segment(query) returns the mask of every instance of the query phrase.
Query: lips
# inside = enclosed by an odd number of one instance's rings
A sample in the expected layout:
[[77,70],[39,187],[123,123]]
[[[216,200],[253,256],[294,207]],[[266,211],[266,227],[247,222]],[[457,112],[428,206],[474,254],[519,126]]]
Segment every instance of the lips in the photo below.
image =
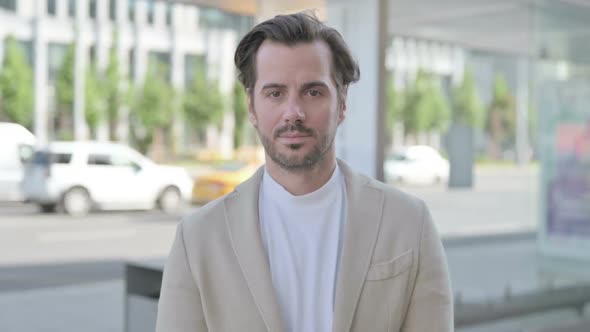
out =
[[282,134],[278,137],[285,138],[301,138],[308,137],[311,135],[302,133],[294,132],[287,132]]

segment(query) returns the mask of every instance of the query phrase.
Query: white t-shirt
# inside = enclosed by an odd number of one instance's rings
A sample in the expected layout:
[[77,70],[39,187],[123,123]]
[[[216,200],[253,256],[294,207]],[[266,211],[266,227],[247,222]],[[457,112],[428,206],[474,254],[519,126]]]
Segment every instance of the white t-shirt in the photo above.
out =
[[286,331],[299,332],[325,332],[332,331],[336,281],[346,217],[347,203],[345,180],[337,165],[331,178],[323,187],[309,194],[294,197],[279,184],[265,171],[259,193],[259,213],[262,239],[269,261],[273,284],[279,301],[282,317],[286,325]]

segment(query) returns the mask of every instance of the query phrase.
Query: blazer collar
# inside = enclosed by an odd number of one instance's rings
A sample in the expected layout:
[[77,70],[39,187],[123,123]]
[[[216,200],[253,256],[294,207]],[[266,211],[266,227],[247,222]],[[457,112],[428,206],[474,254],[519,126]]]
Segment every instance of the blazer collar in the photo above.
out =
[[369,268],[381,223],[384,197],[382,191],[371,186],[369,178],[354,173],[348,165],[342,161],[337,160],[346,180],[347,195],[348,199],[347,218],[344,231],[344,240],[340,257],[339,270],[337,274],[337,279],[333,325],[333,332],[350,331],[353,319],[367,272]]
[[261,239],[259,221],[258,204],[259,190],[264,168],[260,167],[252,177],[241,184],[235,190],[225,201],[226,213],[226,222],[235,253],[245,279],[259,311],[268,331],[285,331],[278,300],[273,287],[271,273],[266,253]]
[[[343,243],[337,279],[333,325],[333,331],[349,331],[375,245],[381,221],[383,194],[368,183],[369,179],[353,172],[345,162],[338,160],[338,165],[345,178],[348,204]],[[278,301],[273,287],[270,269],[266,253],[261,239],[259,222],[258,203],[259,190],[265,168],[261,167],[252,177],[237,187],[235,191],[225,200],[226,214],[226,221],[235,254],[262,318],[269,331],[284,331],[284,323],[282,319]]]

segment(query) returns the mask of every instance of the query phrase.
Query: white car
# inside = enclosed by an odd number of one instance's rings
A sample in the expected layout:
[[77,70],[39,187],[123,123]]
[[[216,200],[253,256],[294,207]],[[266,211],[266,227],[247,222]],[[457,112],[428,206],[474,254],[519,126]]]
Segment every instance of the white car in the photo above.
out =
[[26,201],[39,204],[42,211],[53,212],[60,205],[66,213],[77,216],[86,215],[91,209],[110,210],[129,210],[150,209],[158,207],[167,212],[174,212],[191,199],[193,181],[184,168],[158,165],[134,150],[124,145],[105,142],[53,142],[43,149],[36,151],[27,167],[22,186]]
[[384,168],[385,180],[389,183],[396,182],[412,184],[425,185],[447,182],[449,175],[449,162],[444,158],[440,154],[437,150],[429,146],[421,145],[410,146],[396,150],[393,154],[387,157],[384,164]]
[[5,201],[18,202],[23,200],[23,194],[20,185],[24,175],[26,164],[32,154],[36,140],[35,136],[31,132],[21,125],[14,123],[0,122],[0,201]]

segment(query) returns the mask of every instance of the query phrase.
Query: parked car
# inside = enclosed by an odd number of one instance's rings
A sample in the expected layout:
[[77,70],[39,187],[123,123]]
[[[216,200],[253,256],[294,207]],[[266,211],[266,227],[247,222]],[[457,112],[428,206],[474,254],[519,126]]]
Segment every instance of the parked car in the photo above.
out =
[[31,132],[21,125],[14,123],[0,122],[0,201],[5,201],[18,202],[24,199],[20,184],[23,179],[26,164],[32,155],[36,139]]
[[384,165],[385,180],[388,182],[397,182],[420,185],[447,182],[449,175],[449,162],[435,149],[429,146],[420,145],[416,145],[399,149],[386,158]]
[[260,165],[259,163],[253,163],[236,161],[232,161],[222,165],[211,172],[196,178],[193,189],[192,198],[192,203],[201,205],[218,198],[233,191],[236,186],[253,175]]
[[23,189],[27,201],[38,204],[43,212],[52,212],[60,205],[67,214],[78,216],[87,214],[91,209],[110,210],[140,210],[158,207],[166,212],[173,212],[179,209],[184,201],[189,202],[192,188],[192,180],[185,168],[158,165],[134,150],[124,145],[104,142],[53,142],[43,149],[35,152],[26,170]]

